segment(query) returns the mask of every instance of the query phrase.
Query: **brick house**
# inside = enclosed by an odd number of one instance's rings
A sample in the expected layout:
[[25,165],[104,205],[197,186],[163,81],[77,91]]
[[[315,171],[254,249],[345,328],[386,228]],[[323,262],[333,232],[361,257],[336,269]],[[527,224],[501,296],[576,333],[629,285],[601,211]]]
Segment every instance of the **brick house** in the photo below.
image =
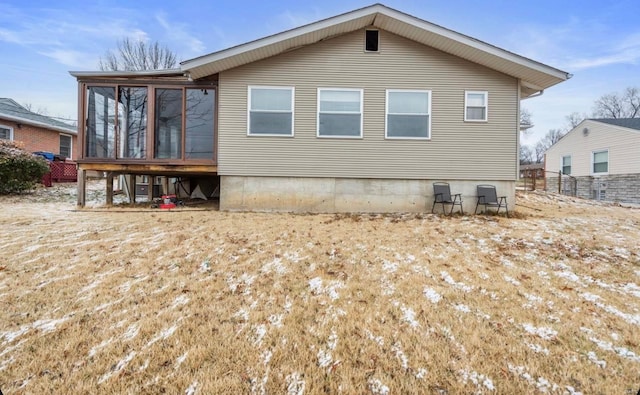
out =
[[70,159],[74,160],[78,157],[77,132],[75,127],[49,117],[32,112],[11,99],[7,98],[0,98],[0,139],[5,139],[22,142],[26,150],[33,152],[40,151],[49,152]]

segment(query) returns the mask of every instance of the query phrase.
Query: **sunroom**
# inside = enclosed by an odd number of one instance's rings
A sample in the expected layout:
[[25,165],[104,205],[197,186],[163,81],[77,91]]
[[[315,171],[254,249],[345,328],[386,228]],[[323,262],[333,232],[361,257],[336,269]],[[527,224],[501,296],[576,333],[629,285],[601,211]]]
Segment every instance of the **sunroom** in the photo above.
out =
[[142,72],[71,72],[78,79],[79,114],[83,114],[79,122],[79,143],[82,149],[78,159],[78,205],[84,206],[86,202],[86,187],[87,175],[106,175],[107,204],[113,204],[113,181],[118,175],[131,202],[136,202],[136,193],[145,192],[150,200],[158,194],[176,193],[175,183],[181,182],[182,192],[189,193],[197,183],[189,183],[189,179],[210,185],[217,185],[217,135],[216,128],[217,100],[217,76],[192,82],[179,69]]

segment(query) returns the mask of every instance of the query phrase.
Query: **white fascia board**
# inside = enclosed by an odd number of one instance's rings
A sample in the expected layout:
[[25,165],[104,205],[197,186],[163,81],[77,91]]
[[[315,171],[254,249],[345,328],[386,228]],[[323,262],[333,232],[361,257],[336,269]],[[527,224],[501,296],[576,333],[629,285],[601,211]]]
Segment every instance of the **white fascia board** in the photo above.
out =
[[[245,53],[267,46],[320,30],[325,29],[360,18],[369,16],[373,16],[382,9],[386,10],[387,8],[379,4],[350,12],[299,27],[236,46],[186,61],[181,62],[181,69],[185,71],[227,58]],[[362,28],[369,25],[370,24],[363,24]]]

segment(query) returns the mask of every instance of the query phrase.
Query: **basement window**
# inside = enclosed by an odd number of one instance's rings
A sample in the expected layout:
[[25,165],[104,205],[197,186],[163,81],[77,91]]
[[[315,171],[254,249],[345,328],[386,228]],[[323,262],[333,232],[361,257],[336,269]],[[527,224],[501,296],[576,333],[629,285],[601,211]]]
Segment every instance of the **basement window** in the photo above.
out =
[[379,50],[379,31],[377,30],[366,30],[365,33],[365,51],[368,52],[378,52]]

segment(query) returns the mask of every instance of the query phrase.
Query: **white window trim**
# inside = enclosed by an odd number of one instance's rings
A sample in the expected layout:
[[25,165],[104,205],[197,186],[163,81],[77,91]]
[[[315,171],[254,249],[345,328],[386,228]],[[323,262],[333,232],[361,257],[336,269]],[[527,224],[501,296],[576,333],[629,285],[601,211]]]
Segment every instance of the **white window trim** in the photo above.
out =
[[[261,137],[284,137],[289,138],[294,137],[295,133],[295,87],[291,86],[290,87],[284,86],[274,86],[252,85],[248,85],[247,102],[247,115],[246,119],[247,123],[247,136],[256,137],[256,136]],[[252,89],[264,89],[283,90],[287,90],[291,91],[291,114],[292,118],[291,133],[289,134],[278,134],[270,133],[272,134],[258,133],[251,133],[250,129],[251,97],[251,93]],[[288,113],[288,111],[268,111],[275,113]]]
[[[488,115],[489,111],[488,106],[488,91],[465,91],[464,108],[464,121],[467,122],[488,122]],[[483,119],[467,119],[467,109],[468,95],[471,94],[480,94],[484,95],[485,107],[484,105],[485,111],[485,118]]]
[[[611,163],[610,159],[609,150],[607,147],[607,149],[603,149],[593,150],[591,153],[591,159],[590,174],[593,175],[608,175],[609,173]],[[594,169],[595,161],[594,161],[596,152],[597,153],[601,153],[603,152],[607,152],[607,172],[595,172]]]
[[14,128],[7,125],[0,124],[0,128],[7,129],[9,130],[9,141],[13,141],[14,139]]
[[[565,173],[564,172],[564,167],[565,167],[564,163],[564,159],[565,157],[569,157],[570,158],[570,162],[569,166],[571,167],[571,172],[573,172],[573,167],[572,162],[573,162],[571,153],[566,155],[562,155],[560,159],[560,169],[562,170],[563,174],[567,174]],[[568,174],[571,175],[571,173]]]
[[[73,158],[73,136],[68,134],[60,133],[60,136],[66,136],[70,138],[69,150],[70,156],[66,158],[71,159]],[[60,151],[59,154],[61,154]],[[60,141],[59,142],[60,144]]]
[[[385,106],[385,139],[396,140],[431,140],[431,121],[432,119],[431,112],[432,90],[420,90],[398,89],[386,89]],[[408,137],[392,136],[388,136],[388,126],[389,104],[389,92],[405,92],[424,93],[428,93],[428,105],[427,114],[429,118],[428,125],[428,133],[427,137]],[[415,115],[417,114],[411,113],[393,113],[396,115]]]
[[[363,92],[364,90],[360,88],[317,88],[317,100],[316,123],[316,138],[341,139],[363,139],[363,122],[364,118],[363,109],[364,102]],[[360,106],[359,113],[353,112],[324,112],[327,114],[360,114],[360,134],[357,136],[331,135],[320,135],[320,112],[321,92],[324,91],[339,91],[360,92]]]

